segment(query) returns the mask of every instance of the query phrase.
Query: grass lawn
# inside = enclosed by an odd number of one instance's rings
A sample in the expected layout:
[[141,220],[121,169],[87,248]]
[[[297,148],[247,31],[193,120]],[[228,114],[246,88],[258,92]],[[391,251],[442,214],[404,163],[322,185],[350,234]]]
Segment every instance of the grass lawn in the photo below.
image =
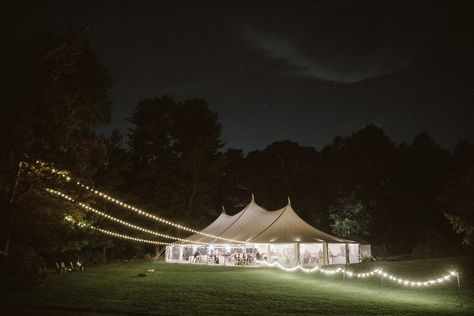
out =
[[[474,314],[474,258],[447,258],[432,260],[420,260],[352,265],[351,270],[360,271],[381,267],[388,272],[417,280],[443,275],[454,269],[461,273],[462,293],[458,296],[455,278],[445,284],[426,288],[413,288],[386,281],[382,288],[379,277],[370,280],[344,279],[340,276],[323,276],[318,273],[286,272],[271,268],[251,268],[174,264],[150,261],[124,262],[89,268],[85,273],[69,273],[62,275],[53,275],[45,289],[0,292],[1,312],[28,311],[34,313],[39,306],[43,314],[86,315],[95,312],[134,314],[295,314],[349,315],[440,314]],[[137,273],[145,273],[147,277],[137,277]],[[154,267],[155,272],[145,272]]]

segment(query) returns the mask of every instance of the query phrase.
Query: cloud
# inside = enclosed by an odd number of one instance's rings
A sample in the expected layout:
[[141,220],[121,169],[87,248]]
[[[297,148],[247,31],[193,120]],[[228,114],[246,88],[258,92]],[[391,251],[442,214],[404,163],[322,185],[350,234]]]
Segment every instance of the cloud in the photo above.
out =
[[289,39],[275,36],[259,31],[247,26],[242,27],[242,36],[253,48],[262,53],[269,58],[286,62],[291,69],[288,73],[309,77],[320,80],[347,83],[354,83],[384,75],[400,69],[408,65],[417,59],[412,55],[400,52],[388,51],[382,51],[369,53],[361,57],[351,56],[344,52],[339,52],[333,48],[333,58],[329,61],[315,55],[311,56],[295,46]]

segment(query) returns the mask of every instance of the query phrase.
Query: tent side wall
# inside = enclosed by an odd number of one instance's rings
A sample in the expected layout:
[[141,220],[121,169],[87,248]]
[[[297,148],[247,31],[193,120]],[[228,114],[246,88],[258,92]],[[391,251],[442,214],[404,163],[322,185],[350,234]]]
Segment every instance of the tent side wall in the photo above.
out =
[[171,250],[171,246],[166,246],[165,249],[165,262],[170,262],[170,256]]
[[267,261],[270,263],[277,262],[284,266],[293,266],[297,264],[299,259],[297,255],[298,251],[295,243],[285,243],[283,244],[269,244],[269,255]]
[[372,258],[371,249],[371,245],[367,244],[366,245],[362,244],[360,246],[360,261],[367,260],[373,259]]
[[357,243],[349,243],[348,246],[348,264],[360,263],[361,262],[360,249],[360,245]]
[[324,265],[325,260],[324,259],[324,243],[298,243],[299,251],[299,263],[303,266],[309,266]]

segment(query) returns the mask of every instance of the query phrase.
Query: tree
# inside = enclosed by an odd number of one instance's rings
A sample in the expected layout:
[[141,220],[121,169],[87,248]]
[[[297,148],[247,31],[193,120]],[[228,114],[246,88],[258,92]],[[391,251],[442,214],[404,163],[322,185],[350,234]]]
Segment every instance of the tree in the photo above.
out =
[[[342,216],[347,210],[350,216],[347,224],[356,225],[353,221],[361,220],[358,225],[365,228],[361,231],[371,231],[369,240],[374,243],[381,244],[385,243],[389,231],[386,227],[390,225],[386,215],[392,211],[392,202],[391,189],[396,161],[396,147],[386,135],[382,129],[373,125],[369,125],[347,137],[336,137],[333,142],[322,150],[322,158],[321,175],[324,184],[322,188],[325,196],[324,207],[328,210],[333,230],[335,221],[342,224]],[[352,215],[351,212],[359,209],[356,204],[363,206],[363,211]]]
[[[395,174],[392,178],[394,197],[392,204],[396,206],[395,212],[390,213],[389,220],[393,223],[390,243],[397,244],[399,251],[410,252],[413,247],[431,249],[441,249],[441,245],[434,239],[430,237],[434,228],[438,235],[444,235],[444,240],[450,240],[452,236],[449,236],[449,228],[443,215],[441,206],[436,197],[440,192],[448,174],[451,156],[448,150],[442,149],[428,133],[420,133],[414,137],[411,144],[399,146],[399,159]],[[417,246],[418,243],[425,244]]]
[[159,98],[145,100],[139,103],[130,119],[133,125],[129,132],[131,155],[133,162],[129,176],[128,191],[139,197],[142,203],[146,204],[164,216],[170,216],[184,220],[189,224],[202,225],[215,213],[216,206],[218,181],[222,174],[223,162],[222,154],[217,151],[223,146],[220,140],[221,130],[217,114],[209,110],[207,103],[203,100],[197,99],[178,102],[167,96]]
[[332,229],[332,232],[338,236],[347,237],[356,235],[367,236],[370,234],[368,230],[370,228],[371,220],[370,216],[367,212],[367,209],[361,200],[356,196],[355,192],[349,192],[351,193],[345,194],[336,200],[335,203],[330,206],[329,211],[329,218]]
[[247,175],[246,162],[242,149],[228,149],[223,155],[223,159],[225,163],[223,173],[219,180],[219,186],[218,186],[220,201],[220,205],[225,206],[226,211],[230,213],[235,213],[239,211],[247,205],[250,199],[251,193],[251,189],[249,186]]
[[274,142],[261,151],[254,151],[249,153],[246,158],[246,185],[254,193],[264,206],[271,208],[283,207],[290,195],[295,205],[303,206],[303,199],[307,194],[315,196],[306,190],[310,187],[308,181],[314,180],[313,173],[315,165],[319,160],[319,154],[314,148],[303,146],[291,141],[286,140]]
[[[31,189],[40,189],[48,178],[47,173],[36,174],[30,165],[19,165],[25,154],[48,161],[59,162],[61,166],[73,171],[85,179],[89,179],[107,158],[104,143],[94,135],[94,127],[108,121],[110,110],[107,95],[110,83],[107,73],[97,62],[88,37],[88,29],[78,32],[70,31],[62,37],[39,34],[26,40],[9,40],[0,53],[2,91],[1,96],[2,110],[0,114],[0,144],[2,148],[0,155],[0,202],[3,206],[1,215],[2,239],[5,243],[2,270],[5,271],[8,253],[16,254],[29,253],[28,248],[44,258],[48,256],[45,245],[50,244],[53,240],[37,237],[46,234],[46,223],[50,223],[50,207],[41,202],[42,195]],[[29,226],[34,218],[37,223],[34,230]],[[62,226],[62,221],[54,220],[52,222]],[[23,177],[23,175],[34,175],[33,179]],[[54,242],[60,243],[62,238],[56,238]],[[10,246],[22,247],[21,251]],[[22,181],[18,183],[19,175]]]
[[441,193],[438,198],[445,208],[444,214],[449,221],[453,229],[462,236],[462,244],[469,246],[474,246],[474,144],[467,141],[461,141],[456,147],[453,154],[453,167],[449,177],[444,185]]

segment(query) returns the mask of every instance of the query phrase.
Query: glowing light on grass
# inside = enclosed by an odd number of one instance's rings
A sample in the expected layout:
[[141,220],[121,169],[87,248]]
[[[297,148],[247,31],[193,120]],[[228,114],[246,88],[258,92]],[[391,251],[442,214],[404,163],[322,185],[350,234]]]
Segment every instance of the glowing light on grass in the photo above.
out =
[[367,272],[360,273],[356,273],[347,270],[343,268],[330,269],[326,269],[318,266],[311,268],[305,268],[299,264],[295,266],[291,267],[286,267],[280,264],[279,262],[269,263],[265,261],[256,260],[257,263],[265,265],[269,267],[276,267],[282,270],[289,272],[293,272],[299,270],[308,273],[315,272],[319,272],[325,275],[330,275],[343,274],[347,277],[351,278],[355,277],[356,278],[364,279],[376,276],[386,278],[396,283],[409,286],[416,287],[424,287],[436,284],[440,284],[445,282],[458,275],[456,271],[452,271],[448,274],[435,279],[427,280],[422,282],[418,281],[405,280],[390,274],[384,271],[380,268]]

